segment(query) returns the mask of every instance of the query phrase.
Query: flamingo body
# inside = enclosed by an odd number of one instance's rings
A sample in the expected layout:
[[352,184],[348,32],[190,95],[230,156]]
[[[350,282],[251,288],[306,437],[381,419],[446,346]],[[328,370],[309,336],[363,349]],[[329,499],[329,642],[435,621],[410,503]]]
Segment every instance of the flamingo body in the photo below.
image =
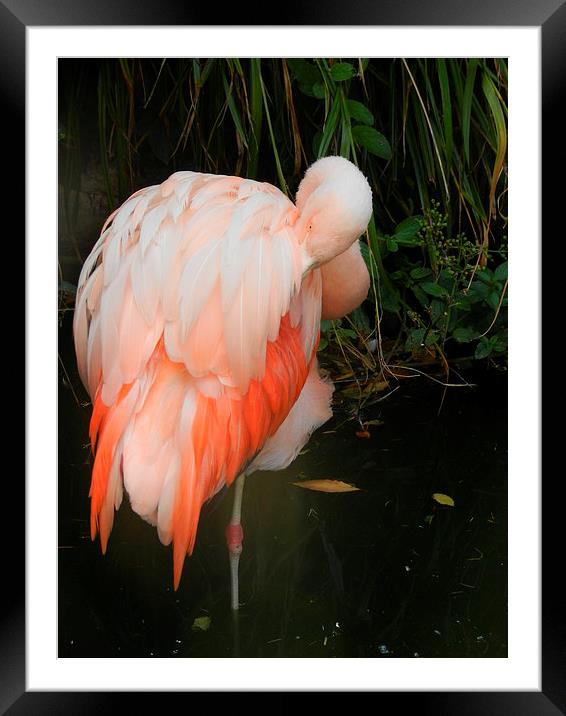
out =
[[[306,174],[297,196],[297,206],[270,184],[233,177],[179,171],[160,185],[139,190],[109,217],[80,275],[74,323],[75,344],[80,375],[94,402],[89,434],[95,453],[91,487],[91,537],[99,532],[103,552],[125,487],[134,511],[155,526],[163,544],[173,543],[174,587],[178,587],[185,556],[193,551],[201,505],[225,485],[230,485],[239,474],[261,469],[277,470],[291,463],[314,430],[331,416],[332,383],[319,378],[316,356],[324,292],[329,315],[351,310],[365,298],[369,281],[356,240],[367,225],[371,211],[371,193],[363,175],[345,159],[331,157],[315,163]],[[322,211],[336,192],[342,170],[365,191],[363,210],[356,209],[327,227],[340,207]],[[337,281],[342,261],[353,285]]]

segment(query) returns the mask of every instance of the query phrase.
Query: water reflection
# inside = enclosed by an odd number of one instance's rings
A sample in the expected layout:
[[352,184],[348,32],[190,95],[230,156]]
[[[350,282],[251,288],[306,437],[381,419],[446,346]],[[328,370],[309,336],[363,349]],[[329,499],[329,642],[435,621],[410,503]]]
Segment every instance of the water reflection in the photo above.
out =
[[[357,426],[338,406],[334,420],[313,436],[308,448],[289,469],[276,473],[256,473],[247,480],[243,506],[244,550],[240,565],[242,611],[235,621],[229,607],[229,570],[223,530],[230,516],[231,496],[214,505],[201,520],[195,553],[186,563],[178,593],[172,590],[172,553],[159,543],[154,529],[135,516],[125,502],[117,515],[105,558],[97,542],[91,544],[88,519],[91,458],[86,444],[89,409],[77,406],[71,390],[60,385],[59,509],[59,656],[254,657],[499,657],[507,655],[506,389],[504,381],[485,376],[478,390],[449,390],[438,416],[442,392],[435,384],[404,382],[394,395],[369,409],[363,418],[384,423],[371,426],[369,439],[356,437]],[[343,494],[315,493],[290,485],[300,477],[337,479],[356,484],[363,491]],[[453,509],[433,501],[432,493],[444,493],[455,500]],[[206,630],[194,625],[203,616],[210,618]]]

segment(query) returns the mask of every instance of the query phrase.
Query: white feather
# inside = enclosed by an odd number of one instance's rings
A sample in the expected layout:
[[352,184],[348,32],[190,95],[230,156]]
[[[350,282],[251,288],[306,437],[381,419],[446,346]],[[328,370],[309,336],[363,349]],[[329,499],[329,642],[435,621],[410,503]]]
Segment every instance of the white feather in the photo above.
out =
[[104,277],[104,286],[107,287],[113,282],[120,268],[120,262],[122,255],[120,240],[116,235],[112,233],[105,242],[102,254],[102,258]]
[[142,255],[144,255],[148,249],[151,241],[155,238],[162,221],[165,217],[167,212],[167,207],[163,204],[159,204],[147,212],[142,221],[140,234],[139,245]]
[[195,321],[200,314],[218,278],[220,253],[222,239],[216,239],[202,247],[185,265],[179,283],[179,294],[180,310],[179,315],[181,323],[181,336],[183,340]]
[[153,244],[144,257],[140,252],[136,253],[132,262],[130,277],[135,301],[148,327],[154,323],[157,309],[161,296],[162,274],[162,252],[160,246]]

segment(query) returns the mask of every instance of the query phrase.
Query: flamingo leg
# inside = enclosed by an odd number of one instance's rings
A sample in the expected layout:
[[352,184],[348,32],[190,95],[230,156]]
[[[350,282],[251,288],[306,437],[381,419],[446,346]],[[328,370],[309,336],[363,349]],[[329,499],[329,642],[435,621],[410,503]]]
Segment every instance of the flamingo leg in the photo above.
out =
[[243,532],[241,525],[241,507],[243,492],[245,481],[245,474],[241,474],[235,481],[235,490],[233,507],[231,519],[225,531],[227,545],[229,552],[231,579],[231,608],[236,612],[239,608],[239,590],[238,569],[240,556],[242,552]]

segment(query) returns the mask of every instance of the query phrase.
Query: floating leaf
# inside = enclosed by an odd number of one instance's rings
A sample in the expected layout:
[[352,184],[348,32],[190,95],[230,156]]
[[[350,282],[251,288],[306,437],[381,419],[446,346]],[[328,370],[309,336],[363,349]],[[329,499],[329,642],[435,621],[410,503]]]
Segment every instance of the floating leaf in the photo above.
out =
[[323,479],[316,480],[308,480],[290,483],[296,486],[316,491],[331,493],[347,492],[360,491],[360,489],[354,485],[337,480]]
[[446,494],[440,493],[434,493],[432,496],[434,500],[440,504],[448,506],[454,506],[454,502],[452,498]]
[[207,616],[196,617],[191,627],[192,631],[206,631],[209,629],[211,622],[211,618]]

